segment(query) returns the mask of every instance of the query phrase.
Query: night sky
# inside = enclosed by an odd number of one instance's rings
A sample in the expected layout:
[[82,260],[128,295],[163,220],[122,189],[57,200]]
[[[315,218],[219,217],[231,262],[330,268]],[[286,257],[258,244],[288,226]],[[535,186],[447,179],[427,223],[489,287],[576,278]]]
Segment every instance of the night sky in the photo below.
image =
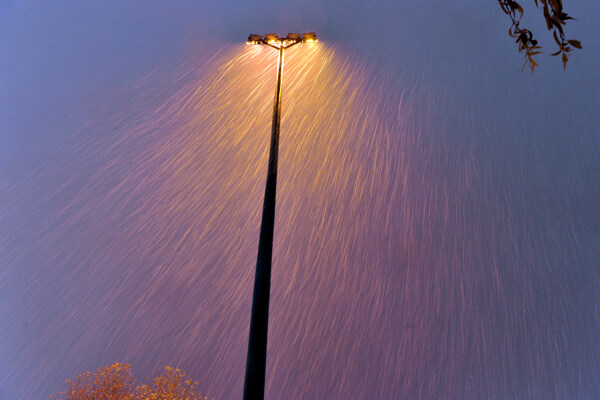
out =
[[525,26],[533,30],[544,50],[535,73],[519,72],[524,61],[507,33],[510,22],[495,1],[344,2],[224,1],[39,2],[2,1],[0,14],[0,400],[44,399],[66,388],[65,380],[115,362],[129,362],[138,381],[144,381],[164,364],[183,369],[211,399],[241,399],[255,264],[266,172],[277,55],[272,49],[244,44],[249,34],[316,31],[320,43],[298,45],[286,52],[266,385],[267,399],[600,399],[600,93],[599,2],[565,1],[565,10],[579,20],[567,23],[567,37],[582,40],[583,50],[574,52],[565,72],[559,58],[548,56],[556,47],[533,0],[523,0]]

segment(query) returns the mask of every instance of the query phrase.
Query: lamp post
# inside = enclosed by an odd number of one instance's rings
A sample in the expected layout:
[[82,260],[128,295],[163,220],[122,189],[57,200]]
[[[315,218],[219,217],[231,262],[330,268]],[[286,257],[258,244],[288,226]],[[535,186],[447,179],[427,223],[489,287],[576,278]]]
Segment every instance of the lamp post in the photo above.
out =
[[259,35],[250,35],[247,43],[253,45],[267,45],[277,50],[279,54],[276,90],[273,112],[270,151],[260,234],[257,259],[252,305],[243,400],[264,400],[264,391],[266,363],[268,323],[271,271],[276,195],[276,188],[280,122],[282,74],[284,50],[302,42],[317,42],[315,32],[301,34],[290,33],[286,38],[279,38],[277,34],[267,34],[264,38]]

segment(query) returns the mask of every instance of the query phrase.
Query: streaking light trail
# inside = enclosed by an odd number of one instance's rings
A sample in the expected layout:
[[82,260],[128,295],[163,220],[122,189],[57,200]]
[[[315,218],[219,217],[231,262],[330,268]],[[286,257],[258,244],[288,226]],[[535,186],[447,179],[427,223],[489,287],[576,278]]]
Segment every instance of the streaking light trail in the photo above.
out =
[[[585,269],[594,235],[574,234],[573,226],[585,224],[571,208],[556,210],[543,189],[552,184],[544,135],[520,136],[517,130],[501,130],[487,105],[468,101],[425,80],[408,79],[399,72],[383,70],[341,48],[324,42],[287,51],[274,254],[266,390],[266,398],[381,399],[579,398],[596,380],[598,310],[598,272]],[[197,60],[158,66],[144,77],[115,89],[89,93],[89,112],[71,116],[80,128],[60,134],[32,172],[21,179],[3,179],[0,284],[2,338],[0,372],[3,393],[16,400],[38,398],[58,392],[66,378],[114,362],[130,362],[137,377],[149,376],[163,364],[181,368],[213,399],[238,399],[242,393],[254,265],[267,160],[277,53],[242,44],[223,49],[199,68]],[[576,191],[559,193],[567,202],[577,197]]]

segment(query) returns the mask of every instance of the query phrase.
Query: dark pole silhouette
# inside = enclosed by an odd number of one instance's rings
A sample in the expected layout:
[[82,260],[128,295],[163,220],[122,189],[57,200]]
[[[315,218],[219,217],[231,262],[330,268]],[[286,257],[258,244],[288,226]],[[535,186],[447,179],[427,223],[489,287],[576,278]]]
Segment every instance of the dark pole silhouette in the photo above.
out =
[[244,400],[264,399],[264,394],[268,324],[272,253],[273,241],[276,195],[276,190],[278,155],[280,119],[282,70],[284,50],[282,46],[279,50],[279,59],[277,83],[272,124],[270,151],[263,209],[255,277],[247,358],[244,391]]
[[270,151],[258,251],[252,305],[247,358],[244,387],[244,400],[264,400],[264,390],[266,366],[268,325],[272,255],[275,213],[278,153],[280,129],[281,93],[284,50],[302,41],[316,41],[314,34],[304,34],[302,40],[298,34],[289,34],[287,38],[281,40],[274,34],[266,35],[264,39],[257,35],[250,35],[248,44],[266,44],[278,50],[279,55],[278,64],[277,81],[273,112]]

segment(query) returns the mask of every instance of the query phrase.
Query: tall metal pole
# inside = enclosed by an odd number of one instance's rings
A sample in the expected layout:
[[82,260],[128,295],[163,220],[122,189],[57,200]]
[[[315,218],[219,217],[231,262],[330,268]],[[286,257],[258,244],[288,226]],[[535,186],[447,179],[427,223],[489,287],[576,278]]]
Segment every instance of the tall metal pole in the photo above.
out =
[[270,151],[260,234],[253,295],[247,358],[243,400],[264,400],[264,392],[266,364],[269,307],[272,254],[275,212],[277,171],[280,124],[281,93],[284,45],[279,46],[279,56],[276,92],[273,113]]

